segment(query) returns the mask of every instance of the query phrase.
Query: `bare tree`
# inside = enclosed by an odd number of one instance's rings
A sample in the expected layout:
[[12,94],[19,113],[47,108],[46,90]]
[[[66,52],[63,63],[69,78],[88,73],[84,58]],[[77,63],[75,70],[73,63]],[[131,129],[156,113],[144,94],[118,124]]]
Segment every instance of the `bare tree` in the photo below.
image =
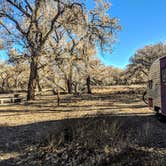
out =
[[[80,73],[80,69],[84,70],[84,71],[88,94],[91,93],[91,69],[93,68],[90,61],[90,57],[95,54],[97,49],[111,52],[111,47],[116,38],[116,32],[121,29],[119,22],[116,18],[113,18],[107,13],[110,8],[110,4],[103,0],[97,0],[95,8],[89,11],[83,5],[80,1],[71,0],[73,1],[67,1],[51,0],[47,1],[43,0],[0,0],[1,5],[0,10],[0,29],[7,33],[0,34],[6,43],[2,45],[8,46],[5,48],[11,50],[11,47],[17,50],[17,54],[13,54],[9,57],[11,61],[20,61],[20,59],[27,60],[30,65],[30,71],[28,85],[27,99],[31,100],[35,98],[35,90],[37,86],[40,91],[41,89],[41,71],[47,66],[50,68],[56,68],[56,72],[60,72],[62,74],[56,74],[62,76],[66,82],[67,88],[69,93],[72,93],[72,88],[76,73]],[[51,81],[57,84],[54,79]],[[53,58],[56,63],[52,62]],[[83,61],[84,65],[81,65]],[[88,50],[93,50],[92,52]]]
[[[9,37],[11,36],[10,40],[17,36],[21,39],[19,42],[24,45],[21,47],[25,49],[29,52],[25,55],[29,56],[30,66],[30,73],[28,86],[28,90],[27,99],[31,100],[35,98],[35,90],[37,82],[38,76],[37,72],[38,72],[39,57],[42,57],[42,52],[45,48],[47,41],[51,35],[54,30],[60,27],[65,23],[65,19],[61,18],[67,13],[72,12],[76,8],[82,7],[78,2],[62,2],[58,0],[52,0],[48,1],[42,0],[31,0],[33,1],[28,0],[24,1],[25,0],[1,0],[0,2],[1,6],[0,11],[0,17],[2,20],[3,24],[0,24],[10,33]],[[16,44],[15,42],[14,40],[14,44]],[[13,39],[16,40],[16,38]]]
[[124,73],[126,79],[130,82],[138,82],[136,83],[142,82],[146,82],[148,75],[149,70],[153,62],[157,59],[165,55],[166,53],[166,45],[162,43],[159,43],[157,44],[145,46],[144,48],[138,50],[133,57],[130,58],[130,62],[126,69]]

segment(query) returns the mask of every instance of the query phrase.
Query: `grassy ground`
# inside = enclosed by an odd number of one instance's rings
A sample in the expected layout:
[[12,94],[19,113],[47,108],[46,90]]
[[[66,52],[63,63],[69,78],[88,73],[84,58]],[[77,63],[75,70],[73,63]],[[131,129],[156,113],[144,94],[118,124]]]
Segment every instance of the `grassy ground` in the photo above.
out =
[[38,96],[36,101],[30,102],[25,102],[19,105],[10,105],[0,106],[0,125],[15,126],[43,121],[54,120],[59,120],[69,118],[79,118],[86,115],[105,114],[122,114],[126,115],[127,113],[132,114],[144,114],[151,113],[144,103],[142,101],[141,95],[133,93],[141,87],[130,87],[114,86],[112,87],[107,87],[101,88],[97,87],[93,89],[93,94],[89,95],[85,94],[81,95],[61,95],[61,103],[59,107],[57,105],[56,97],[49,93],[46,93],[41,96]]
[[[141,100],[141,95],[135,92],[141,91],[141,87],[105,87],[103,88],[94,88],[92,95],[61,95],[61,103],[59,107],[57,106],[56,97],[49,94],[38,97],[36,101],[29,103],[25,102],[19,105],[1,106],[0,109],[0,131],[1,135],[0,140],[0,165],[68,165],[82,165],[106,165],[130,165],[165,165],[165,160],[160,158],[166,157],[166,129],[165,124],[158,121],[153,114]],[[76,156],[85,156],[82,158]],[[61,154],[59,158],[59,150]],[[33,157],[38,155],[41,157]]]

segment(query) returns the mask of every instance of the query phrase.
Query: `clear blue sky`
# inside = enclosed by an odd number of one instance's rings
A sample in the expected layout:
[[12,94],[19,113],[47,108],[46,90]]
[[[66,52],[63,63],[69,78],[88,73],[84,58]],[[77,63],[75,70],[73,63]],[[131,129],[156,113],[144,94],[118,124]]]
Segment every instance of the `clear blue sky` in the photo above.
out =
[[[115,45],[113,50],[113,54],[109,55],[106,55],[103,57],[100,56],[104,64],[111,65],[115,65],[113,66],[124,68],[127,63],[128,63],[129,57],[130,57],[134,54],[136,50],[145,46],[145,45],[152,44],[159,42],[165,42],[166,40],[166,0],[112,0],[112,8],[110,13],[114,18],[114,16],[119,18],[120,19],[120,23],[123,29],[122,30],[118,35],[118,41]],[[88,7],[91,8],[93,0],[87,0],[88,4]],[[4,55],[4,51],[3,54],[0,50],[0,54]]]
[[166,40],[166,0],[112,0],[112,4],[111,15],[119,18],[120,19],[120,23],[123,29],[119,34],[118,37],[118,43],[116,43],[114,47],[114,51],[112,55],[108,55],[103,58],[102,59],[105,64],[114,65],[114,66],[124,68],[127,63],[128,63],[129,57],[130,57],[134,54],[136,50],[145,46],[145,45],[152,44],[159,42],[165,42]]

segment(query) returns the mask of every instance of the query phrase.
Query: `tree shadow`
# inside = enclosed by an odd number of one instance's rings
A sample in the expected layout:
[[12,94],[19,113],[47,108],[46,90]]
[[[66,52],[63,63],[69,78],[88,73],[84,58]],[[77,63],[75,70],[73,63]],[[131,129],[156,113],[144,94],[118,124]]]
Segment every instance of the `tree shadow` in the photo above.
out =
[[[61,120],[51,121],[46,121],[29,124],[17,126],[12,126],[4,125],[0,126],[0,131],[1,135],[0,140],[0,153],[2,154],[16,152],[23,152],[27,148],[39,144],[43,138],[47,136],[51,132],[55,133],[60,130],[60,131],[64,128],[73,127],[74,125],[76,129],[78,124],[83,124],[87,122],[91,122],[92,126],[95,125],[100,126],[101,122],[105,121],[104,122],[108,126],[115,122],[124,124],[123,127],[123,132],[127,134],[131,129],[133,132],[133,137],[137,138],[139,133],[144,137],[144,133],[148,133],[147,138],[148,144],[146,141],[146,146],[152,148],[166,148],[166,124],[158,121],[157,120],[154,115],[149,115],[145,113],[140,115],[136,114],[121,114],[117,115],[113,114],[103,114],[96,116],[91,116],[80,118],[74,118]],[[144,146],[144,142],[138,139],[140,146]],[[10,159],[0,163],[7,163]],[[88,133],[91,128],[87,128]]]
[[[139,96],[129,96],[127,93],[124,97],[120,94],[115,94],[109,93],[111,94],[106,93],[106,94],[95,93],[93,94],[87,95],[89,94],[83,94],[79,96],[67,95],[66,97],[64,94],[63,98],[61,98],[60,102],[60,106],[58,109],[57,106],[56,96],[51,96],[51,99],[48,99],[48,98],[44,100],[39,99],[34,102],[30,103],[24,103],[23,106],[33,106],[37,108],[41,108],[50,109],[54,107],[56,113],[56,109],[60,110],[63,106],[63,108],[69,108],[70,106],[70,109],[75,108],[83,108],[96,106],[94,107],[110,107],[110,109],[115,106],[120,107],[117,103],[116,105],[117,102],[125,104],[133,104],[128,106],[130,107],[124,105],[121,107],[126,108],[144,108],[147,106],[144,104],[139,104],[140,100],[141,102],[141,97]],[[93,103],[94,104],[89,104],[88,101],[92,101]],[[78,102],[83,102],[80,104],[78,104]],[[133,103],[134,101],[134,105]],[[63,113],[63,110],[62,111]]]

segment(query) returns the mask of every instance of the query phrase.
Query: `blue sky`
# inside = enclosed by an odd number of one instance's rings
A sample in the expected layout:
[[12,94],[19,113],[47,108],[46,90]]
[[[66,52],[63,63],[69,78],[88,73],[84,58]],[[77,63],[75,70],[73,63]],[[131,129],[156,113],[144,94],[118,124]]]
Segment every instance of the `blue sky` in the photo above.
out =
[[[112,7],[110,13],[113,17],[116,17],[120,19],[120,23],[122,27],[122,31],[118,34],[118,42],[114,45],[113,52],[111,55],[107,55],[103,56],[99,55],[103,63],[108,65],[112,65],[117,67],[124,68],[126,64],[127,64],[130,57],[135,53],[137,49],[144,47],[145,45],[152,44],[160,42],[165,42],[166,40],[166,14],[165,10],[166,6],[166,0],[112,0]],[[88,0],[88,7],[91,8],[93,0]],[[4,52],[0,51],[0,55],[5,55]]]
[[166,40],[166,14],[165,10],[166,6],[166,0],[112,0],[112,8],[110,13],[111,15],[119,18],[120,19],[120,23],[123,29],[122,30],[118,35],[118,42],[115,44],[113,54],[109,55],[105,55],[105,58],[101,57],[102,61],[106,64],[113,65],[117,67],[124,68],[126,64],[127,64],[130,57],[134,54],[136,50],[145,46],[145,45],[152,44],[159,42],[165,42]]

